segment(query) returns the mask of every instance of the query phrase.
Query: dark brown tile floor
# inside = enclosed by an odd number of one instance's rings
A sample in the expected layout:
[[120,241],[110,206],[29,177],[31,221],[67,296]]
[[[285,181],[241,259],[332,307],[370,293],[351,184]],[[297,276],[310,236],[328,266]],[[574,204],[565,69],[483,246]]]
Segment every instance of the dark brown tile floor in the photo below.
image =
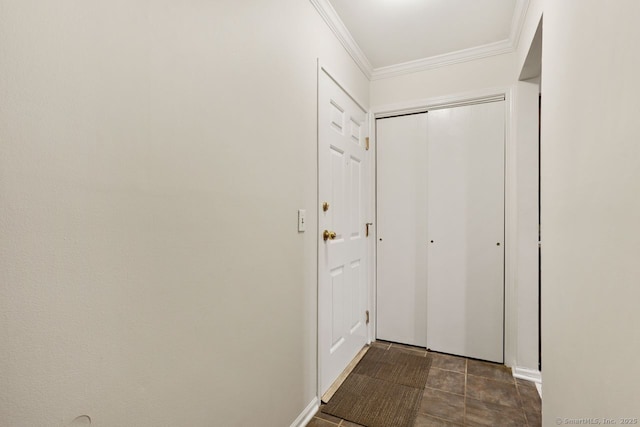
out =
[[[424,349],[392,343],[377,341],[371,345],[386,348],[392,347],[419,355],[432,357],[432,363],[420,408],[414,427],[451,426],[541,426],[541,400],[533,383],[513,378],[510,369],[504,366],[470,359],[429,352]],[[359,425],[318,411],[307,427],[355,427]]]

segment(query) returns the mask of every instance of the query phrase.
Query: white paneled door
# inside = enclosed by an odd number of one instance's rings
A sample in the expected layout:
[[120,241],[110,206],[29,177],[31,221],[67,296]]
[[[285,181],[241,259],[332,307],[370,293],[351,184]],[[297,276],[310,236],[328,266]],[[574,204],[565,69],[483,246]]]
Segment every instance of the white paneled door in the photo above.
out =
[[427,346],[432,350],[503,363],[504,301],[504,174],[505,110],[504,102],[488,103],[431,111],[427,115],[427,195],[428,199],[427,218],[428,241],[427,264]]
[[367,252],[365,231],[366,213],[370,191],[368,184],[368,154],[366,148],[366,138],[368,134],[367,113],[321,68],[319,78],[319,164],[319,222],[319,284],[318,299],[319,345],[319,378],[321,395],[325,392],[367,342],[366,308]]

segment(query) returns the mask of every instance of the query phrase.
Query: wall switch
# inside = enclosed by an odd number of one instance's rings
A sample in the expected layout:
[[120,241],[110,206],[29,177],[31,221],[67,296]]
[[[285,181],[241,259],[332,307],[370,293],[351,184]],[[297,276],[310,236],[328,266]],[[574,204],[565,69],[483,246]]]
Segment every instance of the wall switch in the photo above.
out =
[[302,209],[298,209],[298,231],[300,232],[304,232],[306,228],[306,211]]

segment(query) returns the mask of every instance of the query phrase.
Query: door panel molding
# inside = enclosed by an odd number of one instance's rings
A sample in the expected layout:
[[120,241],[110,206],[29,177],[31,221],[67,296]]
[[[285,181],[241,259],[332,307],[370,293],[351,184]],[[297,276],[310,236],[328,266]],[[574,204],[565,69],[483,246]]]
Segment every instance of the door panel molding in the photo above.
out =
[[[366,141],[370,127],[368,110],[318,61],[318,198],[316,207],[318,214],[317,232],[318,268],[318,316],[317,320],[318,346],[317,385],[319,398],[366,343],[370,342],[370,331],[366,319],[366,312],[369,308],[371,274],[369,270],[371,266],[369,246],[372,238],[365,236],[365,223],[372,221],[370,207],[373,202],[373,186],[371,180],[371,151],[366,149]],[[324,229],[329,230],[325,237]],[[325,210],[324,202],[328,203]]]

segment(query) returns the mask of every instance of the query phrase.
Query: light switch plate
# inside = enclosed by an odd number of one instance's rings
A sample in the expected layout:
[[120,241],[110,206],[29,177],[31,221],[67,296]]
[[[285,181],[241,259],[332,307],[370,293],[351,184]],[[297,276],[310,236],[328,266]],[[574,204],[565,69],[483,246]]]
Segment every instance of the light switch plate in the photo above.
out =
[[302,209],[298,209],[298,231],[303,233],[306,229],[306,210]]

